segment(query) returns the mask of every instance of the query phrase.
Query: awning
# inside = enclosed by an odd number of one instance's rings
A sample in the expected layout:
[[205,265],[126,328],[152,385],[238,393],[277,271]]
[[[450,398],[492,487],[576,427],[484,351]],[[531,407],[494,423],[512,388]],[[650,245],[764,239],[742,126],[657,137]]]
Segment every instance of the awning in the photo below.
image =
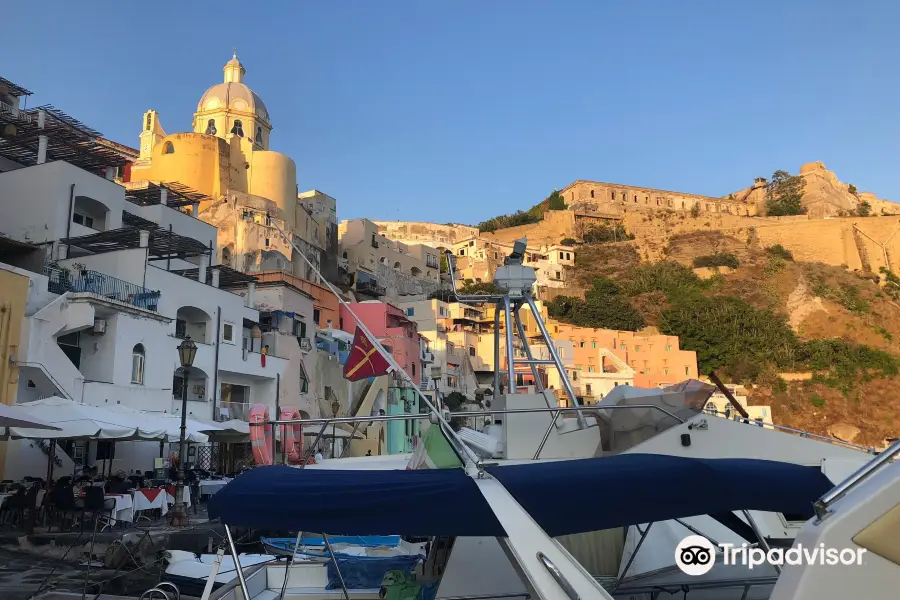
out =
[[[701,459],[643,454],[625,454],[609,457],[492,467],[487,468],[551,537],[691,516],[752,510],[812,515],[812,503],[833,486],[818,468],[778,462],[743,459]],[[357,470],[335,471],[269,466],[254,469],[236,478],[209,500],[209,515],[227,524],[284,530],[321,532],[338,535],[501,536],[506,535],[475,483],[462,469],[361,471]],[[582,507],[579,511],[560,510],[560,498],[564,496],[567,505]]]
[[45,430],[59,430],[59,428],[48,425],[33,417],[25,410],[19,407],[0,404],[0,430],[9,427],[24,427]]
[[8,437],[14,439],[67,439],[142,440],[166,439],[168,428],[155,419],[144,419],[138,414],[130,414],[78,403],[55,396],[17,405],[44,423],[58,427],[57,431],[29,428],[8,428]]

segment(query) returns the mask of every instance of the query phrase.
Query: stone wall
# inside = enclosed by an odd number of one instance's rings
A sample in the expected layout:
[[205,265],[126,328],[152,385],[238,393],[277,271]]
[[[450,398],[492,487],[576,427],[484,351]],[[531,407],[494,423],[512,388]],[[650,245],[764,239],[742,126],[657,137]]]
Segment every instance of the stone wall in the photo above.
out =
[[455,224],[442,224],[423,222],[386,221],[373,221],[378,228],[379,233],[390,239],[409,245],[422,244],[436,248],[446,248],[458,241],[478,235],[478,228],[470,226]]
[[429,280],[414,278],[409,275],[380,262],[377,266],[376,276],[378,280],[386,289],[387,296],[383,300],[387,302],[424,300],[432,293],[440,288],[440,284]]

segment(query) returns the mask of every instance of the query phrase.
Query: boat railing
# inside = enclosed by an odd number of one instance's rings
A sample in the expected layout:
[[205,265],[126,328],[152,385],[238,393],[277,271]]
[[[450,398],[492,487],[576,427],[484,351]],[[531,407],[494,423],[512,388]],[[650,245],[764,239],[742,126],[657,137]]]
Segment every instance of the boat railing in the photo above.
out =
[[[588,407],[524,408],[454,412],[445,412],[444,418],[450,420],[501,415],[552,413],[553,416],[532,459],[538,459],[558,419],[565,414],[607,410],[632,409],[650,409],[659,411],[681,423],[685,423],[684,419],[661,407],[654,404],[632,404]],[[249,423],[250,426],[291,426],[298,425],[302,427],[320,425],[313,443],[309,446],[310,450],[317,448],[322,438],[326,435],[328,427],[344,424],[353,426],[349,439],[355,438],[360,426],[365,423],[370,424],[379,422],[428,420],[434,424],[439,421],[434,413],[402,413],[404,414],[337,417],[306,418],[287,420],[276,419],[257,423]],[[300,466],[306,465],[311,455],[305,449]],[[343,458],[350,444],[345,444],[342,454],[338,458]],[[286,456],[282,452],[282,462],[286,464]],[[275,456],[274,445],[275,437],[273,434],[273,456]]]
[[819,520],[825,519],[830,512],[829,507],[835,502],[883,467],[891,462],[900,452],[900,440],[898,440],[882,452],[820,498],[814,505],[815,512]]
[[703,410],[707,415],[725,418],[741,423],[798,435],[800,437],[807,438],[868,453],[873,455],[878,453],[878,449],[868,446],[855,444],[834,438],[817,434],[804,430],[793,428],[764,421],[759,418],[745,418],[735,413],[720,411],[711,408],[707,408]]

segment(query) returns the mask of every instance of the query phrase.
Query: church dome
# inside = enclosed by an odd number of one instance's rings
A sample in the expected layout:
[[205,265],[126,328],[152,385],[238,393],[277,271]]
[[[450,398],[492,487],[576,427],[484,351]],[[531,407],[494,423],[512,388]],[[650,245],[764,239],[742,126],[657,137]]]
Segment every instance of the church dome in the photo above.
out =
[[266,107],[261,98],[241,81],[246,71],[235,55],[224,67],[224,82],[212,86],[202,96],[197,107],[197,112],[204,112],[223,109],[231,109],[237,111],[252,113],[268,123],[269,115]]

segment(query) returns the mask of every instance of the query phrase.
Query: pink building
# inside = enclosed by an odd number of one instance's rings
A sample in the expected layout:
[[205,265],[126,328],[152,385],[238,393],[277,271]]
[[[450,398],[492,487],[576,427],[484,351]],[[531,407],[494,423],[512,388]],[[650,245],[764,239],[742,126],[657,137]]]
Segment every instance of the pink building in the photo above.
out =
[[[421,382],[421,352],[417,324],[409,319],[402,310],[390,304],[378,302],[349,303],[350,308],[381,343],[392,355],[394,359],[413,379],[417,385]],[[340,329],[354,335],[356,328],[355,321],[343,304],[340,308]]]

